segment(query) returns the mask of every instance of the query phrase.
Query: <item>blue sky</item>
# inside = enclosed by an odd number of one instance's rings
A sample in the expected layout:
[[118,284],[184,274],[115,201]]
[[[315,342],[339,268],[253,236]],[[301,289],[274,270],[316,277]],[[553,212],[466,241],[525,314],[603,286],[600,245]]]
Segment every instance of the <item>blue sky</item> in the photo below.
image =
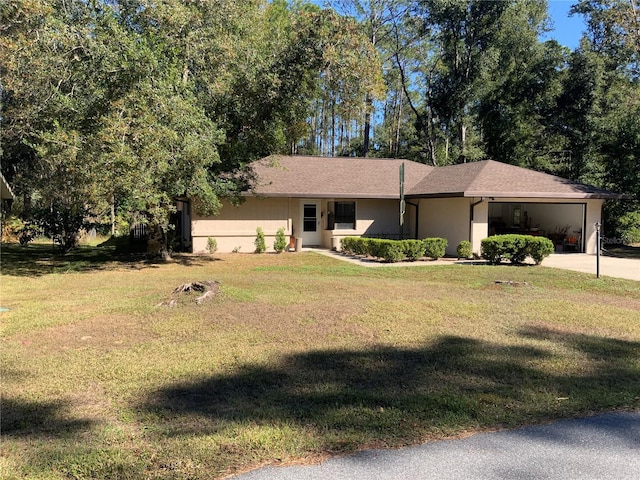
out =
[[569,17],[569,11],[571,7],[578,0],[548,0],[549,6],[549,13],[553,21],[554,30],[547,33],[543,38],[546,39],[556,39],[559,43],[568,47],[573,50],[578,46],[582,34],[586,28],[582,15],[576,15]]

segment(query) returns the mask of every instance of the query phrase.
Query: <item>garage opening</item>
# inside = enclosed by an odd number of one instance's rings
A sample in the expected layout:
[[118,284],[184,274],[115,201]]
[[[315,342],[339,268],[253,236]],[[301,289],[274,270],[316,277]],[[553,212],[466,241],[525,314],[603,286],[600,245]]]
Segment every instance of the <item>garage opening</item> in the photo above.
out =
[[545,236],[553,241],[557,253],[564,252],[584,252],[584,235],[586,216],[586,204],[580,203],[524,203],[502,202],[489,202],[489,235],[513,233]]

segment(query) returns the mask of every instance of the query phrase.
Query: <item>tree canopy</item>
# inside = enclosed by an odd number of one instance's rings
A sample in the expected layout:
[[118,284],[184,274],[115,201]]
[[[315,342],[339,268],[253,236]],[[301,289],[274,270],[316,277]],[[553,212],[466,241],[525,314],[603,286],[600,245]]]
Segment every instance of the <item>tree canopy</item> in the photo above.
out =
[[200,213],[216,213],[222,198],[234,199],[251,184],[250,161],[274,153],[402,157],[439,166],[488,158],[552,173],[629,194],[634,200],[610,207],[609,214],[620,235],[635,231],[640,241],[640,44],[638,22],[640,8],[635,0],[577,0],[571,12],[584,17],[587,27],[579,47],[574,51],[540,37],[550,27],[546,0],[465,1],[431,0],[347,0],[328,2],[326,9],[305,1],[267,0],[9,0],[0,4],[0,70],[2,171],[20,197],[24,216],[34,218],[67,249],[74,246],[78,229],[89,220],[100,221],[110,210],[126,222],[146,222],[165,245],[175,198],[188,197]]

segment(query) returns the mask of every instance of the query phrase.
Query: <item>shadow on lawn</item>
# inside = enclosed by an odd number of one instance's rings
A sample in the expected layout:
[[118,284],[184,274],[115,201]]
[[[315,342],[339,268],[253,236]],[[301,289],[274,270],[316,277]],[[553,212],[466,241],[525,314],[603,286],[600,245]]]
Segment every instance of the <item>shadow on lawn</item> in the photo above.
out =
[[327,350],[286,356],[273,368],[246,364],[233,375],[211,377],[195,383],[172,385],[157,392],[145,400],[141,411],[154,414],[161,425],[159,430],[170,435],[212,434],[232,422],[252,424],[297,424],[316,432],[318,447],[325,451],[351,451],[366,445],[400,445],[419,441],[427,437],[479,428],[512,426],[606,409],[637,407],[640,390],[638,363],[640,359],[640,343],[572,334],[554,334],[542,329],[530,328],[520,333],[527,338],[546,339],[585,354],[588,359],[580,373],[550,373],[536,366],[543,360],[553,361],[555,353],[547,350],[522,346],[507,346],[455,336],[442,338],[435,344],[415,349],[383,347],[360,351]]
[[39,436],[50,435],[59,436],[90,428],[93,422],[86,420],[65,418],[63,413],[67,406],[66,402],[33,402],[2,398],[2,434],[15,437],[24,436]]
[[[14,244],[2,245],[2,275],[36,277],[55,273],[88,272],[118,268],[128,268],[133,269],[156,268],[168,262],[157,260],[147,260],[144,253],[128,252],[120,252],[111,246],[86,247],[82,246],[71,252],[64,254],[51,245],[37,244],[32,244],[25,247]],[[176,254],[170,262],[186,266],[199,266],[218,260],[208,256],[197,257],[193,256]]]

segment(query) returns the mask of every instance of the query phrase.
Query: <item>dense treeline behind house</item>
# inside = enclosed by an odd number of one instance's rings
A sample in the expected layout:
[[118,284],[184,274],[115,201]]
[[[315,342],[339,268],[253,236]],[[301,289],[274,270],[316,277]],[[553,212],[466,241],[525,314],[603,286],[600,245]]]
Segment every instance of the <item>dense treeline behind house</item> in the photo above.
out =
[[14,212],[61,239],[64,250],[75,247],[78,230],[89,221],[111,225],[114,231],[145,221],[160,245],[167,245],[174,197],[190,197],[199,211],[215,213],[222,198],[236,198],[253,180],[246,164],[271,153],[288,153],[405,158],[434,165],[470,162],[488,158],[543,171],[630,195],[633,199],[608,206],[607,235],[640,242],[640,7],[632,0],[581,0],[572,7],[573,14],[584,16],[588,28],[575,52],[552,41],[540,41],[541,33],[550,27],[546,1],[349,0],[333,1],[325,9],[304,1],[228,0],[8,0],[1,7],[0,63],[2,106],[2,171],[17,195]]

